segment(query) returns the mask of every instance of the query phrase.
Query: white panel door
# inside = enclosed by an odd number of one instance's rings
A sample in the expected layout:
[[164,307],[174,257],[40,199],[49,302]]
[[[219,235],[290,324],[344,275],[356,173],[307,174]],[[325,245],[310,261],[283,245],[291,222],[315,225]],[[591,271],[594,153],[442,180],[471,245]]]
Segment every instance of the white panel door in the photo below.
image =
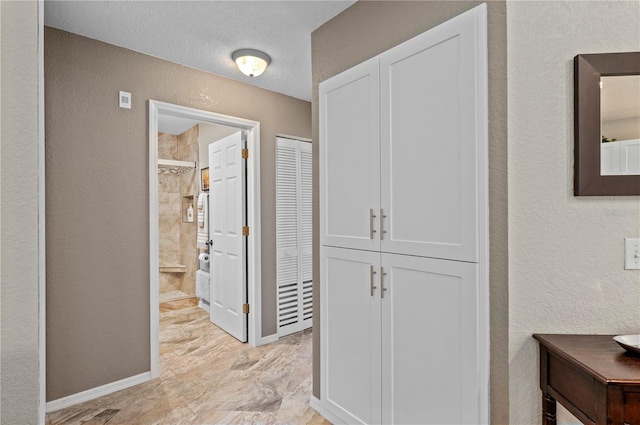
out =
[[384,297],[382,301],[382,424],[481,424],[479,409],[479,372],[477,322],[477,265],[463,262],[382,253]]
[[477,245],[479,173],[487,173],[482,161],[486,154],[486,89],[487,85],[486,64],[486,39],[478,29],[482,13],[470,11],[455,18],[382,54],[380,58],[381,98],[381,204],[383,219],[382,251],[414,255],[477,262]]
[[245,221],[245,165],[242,156],[243,141],[241,132],[237,132],[209,145],[210,187],[210,232],[212,243],[210,250],[211,265],[210,318],[212,322],[242,342],[247,342],[247,316],[243,312],[243,305],[247,300],[245,238],[242,232]]
[[320,246],[321,266],[321,297],[322,301],[321,328],[321,397],[323,404],[346,423],[353,424],[375,424],[380,423],[381,404],[380,359],[381,352],[379,279],[378,272],[380,253],[373,252]]
[[376,58],[363,63],[320,84],[319,112],[320,126],[320,220],[321,244],[326,245],[378,251],[380,245],[377,233],[377,219],[380,197],[379,184],[380,180],[379,139],[379,64]]
[[278,137],[276,152],[276,221],[278,324],[278,336],[284,336],[308,328],[312,323],[312,213],[311,209],[312,183],[311,143],[285,138]]

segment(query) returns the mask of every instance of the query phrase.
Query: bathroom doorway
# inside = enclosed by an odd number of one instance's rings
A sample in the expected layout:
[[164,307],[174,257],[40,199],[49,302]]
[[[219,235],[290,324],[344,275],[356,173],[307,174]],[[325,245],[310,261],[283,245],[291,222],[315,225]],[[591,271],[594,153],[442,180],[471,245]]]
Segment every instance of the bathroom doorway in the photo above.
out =
[[246,225],[250,230],[246,238],[246,290],[247,316],[248,342],[253,345],[261,345],[260,218],[260,163],[259,122],[252,121],[176,105],[150,100],[149,105],[150,280],[150,310],[151,378],[159,377],[159,301],[192,300],[196,293],[196,272],[203,276],[203,257],[198,258],[201,243],[199,206],[200,194],[208,191],[207,175],[209,170],[208,145],[231,134],[240,131],[245,135],[248,155],[246,159]]

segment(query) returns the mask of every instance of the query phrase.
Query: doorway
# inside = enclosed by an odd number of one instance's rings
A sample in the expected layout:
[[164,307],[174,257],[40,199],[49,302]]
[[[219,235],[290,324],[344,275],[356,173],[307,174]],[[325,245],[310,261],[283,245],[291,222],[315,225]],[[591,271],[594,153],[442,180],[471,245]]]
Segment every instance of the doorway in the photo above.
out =
[[149,195],[150,231],[150,349],[151,379],[157,378],[159,374],[159,248],[158,203],[159,199],[158,186],[158,132],[160,119],[189,120],[199,123],[221,125],[245,131],[248,154],[246,161],[246,224],[250,230],[246,238],[246,264],[247,300],[250,307],[247,319],[248,327],[248,342],[255,346],[261,345],[261,250],[260,167],[260,123],[258,122],[153,100],[149,100]]

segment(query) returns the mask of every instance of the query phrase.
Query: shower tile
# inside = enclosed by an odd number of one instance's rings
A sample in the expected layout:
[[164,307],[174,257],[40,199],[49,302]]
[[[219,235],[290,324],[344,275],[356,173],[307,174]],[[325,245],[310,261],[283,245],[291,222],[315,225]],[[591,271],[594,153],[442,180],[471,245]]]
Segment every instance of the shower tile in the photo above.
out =
[[163,302],[161,301],[159,308],[161,313],[170,311],[179,310],[186,308],[193,307],[197,307],[199,301],[197,297],[191,297],[175,300],[167,301]]
[[[180,178],[181,180],[181,186],[183,194],[190,194],[197,195],[199,186],[199,179],[195,170],[189,172],[183,173]],[[194,202],[198,201],[194,197]]]
[[165,215],[175,217],[179,217],[181,212],[181,196],[177,193],[171,193],[159,192],[158,213],[160,215]]
[[179,286],[181,283],[174,274],[164,273],[159,273],[159,286],[160,300],[174,298],[171,294],[173,292],[179,290]]
[[198,127],[197,125],[178,136],[178,155],[181,160],[188,161],[198,161]]
[[159,265],[179,264],[181,260],[181,255],[178,253],[160,253],[159,256]]
[[158,158],[165,159],[173,159],[177,157],[177,152],[178,140],[177,136],[165,133],[158,133]]
[[176,174],[164,173],[158,174],[159,193],[180,193],[180,176]]

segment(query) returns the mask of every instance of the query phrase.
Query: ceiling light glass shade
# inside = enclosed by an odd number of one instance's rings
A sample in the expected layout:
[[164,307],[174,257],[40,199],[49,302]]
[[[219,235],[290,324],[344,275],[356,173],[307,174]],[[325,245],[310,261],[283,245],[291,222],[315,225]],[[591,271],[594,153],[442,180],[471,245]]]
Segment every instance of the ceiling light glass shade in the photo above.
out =
[[270,63],[271,61],[270,57],[266,54],[260,51],[251,49],[243,49],[233,52],[232,57],[233,59],[242,73],[250,77],[256,77],[262,74]]

